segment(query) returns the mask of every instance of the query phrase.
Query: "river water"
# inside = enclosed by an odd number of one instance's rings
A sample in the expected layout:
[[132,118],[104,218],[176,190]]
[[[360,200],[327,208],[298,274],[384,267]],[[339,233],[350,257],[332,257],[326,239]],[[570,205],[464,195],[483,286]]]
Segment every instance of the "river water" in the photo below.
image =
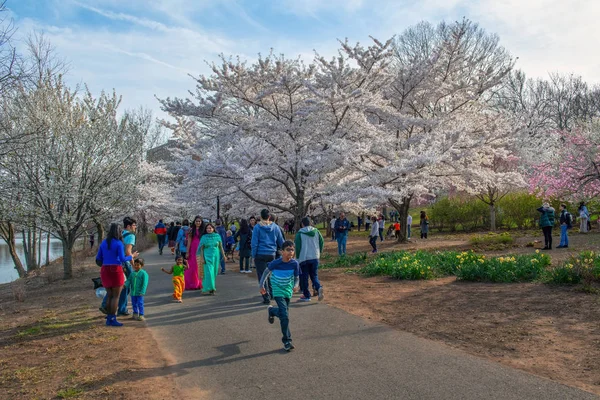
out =
[[[0,239],[0,284],[10,282],[18,278],[17,272],[14,268],[14,264],[10,255],[8,246],[4,241]],[[50,261],[56,260],[57,258],[62,257],[62,245],[60,240],[50,238],[50,253],[49,255]],[[17,248],[17,252],[25,268],[26,268],[25,258],[21,239],[16,241]],[[42,266],[46,261],[46,238],[42,242]]]

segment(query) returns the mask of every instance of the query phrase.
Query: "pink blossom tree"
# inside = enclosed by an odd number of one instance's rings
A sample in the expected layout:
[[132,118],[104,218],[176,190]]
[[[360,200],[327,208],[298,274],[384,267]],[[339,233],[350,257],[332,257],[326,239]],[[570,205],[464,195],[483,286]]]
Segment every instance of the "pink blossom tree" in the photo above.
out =
[[545,196],[577,199],[594,197],[600,194],[600,127],[597,122],[569,131],[556,131],[548,133],[563,142],[551,159],[533,166],[533,171],[529,179],[530,193],[539,192]]

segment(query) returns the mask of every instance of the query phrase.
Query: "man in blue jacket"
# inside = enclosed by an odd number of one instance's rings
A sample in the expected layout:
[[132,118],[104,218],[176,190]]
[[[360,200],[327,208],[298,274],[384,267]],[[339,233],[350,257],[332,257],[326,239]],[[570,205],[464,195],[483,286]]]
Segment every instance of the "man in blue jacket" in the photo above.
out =
[[[261,220],[255,226],[253,230],[251,243],[252,251],[252,257],[254,261],[256,269],[258,281],[261,282],[262,275],[267,268],[267,264],[274,260],[276,255],[277,249],[281,247],[284,241],[280,228],[274,222],[269,221],[270,213],[268,209],[263,209],[260,214]],[[264,304],[269,304],[272,292],[269,280],[265,283],[266,293],[262,295]]]
[[334,228],[338,245],[338,253],[340,257],[346,255],[346,245],[348,232],[350,228],[350,223],[345,217],[345,213],[342,212],[337,220],[336,220]]

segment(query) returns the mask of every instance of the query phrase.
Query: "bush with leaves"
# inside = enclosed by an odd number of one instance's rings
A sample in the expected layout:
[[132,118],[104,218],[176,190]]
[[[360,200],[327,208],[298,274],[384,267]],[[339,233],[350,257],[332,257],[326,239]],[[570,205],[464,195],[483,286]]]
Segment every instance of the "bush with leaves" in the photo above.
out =
[[593,251],[584,251],[577,255],[572,257],[565,262],[553,268],[548,269],[543,276],[543,281],[547,283],[560,284],[575,284],[582,283],[587,287],[591,286],[594,282],[600,282],[600,254]]

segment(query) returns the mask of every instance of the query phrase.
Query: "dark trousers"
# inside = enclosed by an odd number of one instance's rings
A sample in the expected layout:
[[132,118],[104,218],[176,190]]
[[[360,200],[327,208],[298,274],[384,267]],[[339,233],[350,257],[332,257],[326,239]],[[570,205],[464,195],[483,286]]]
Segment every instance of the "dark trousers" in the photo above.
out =
[[220,258],[220,265],[221,273],[225,273],[226,269],[226,264],[225,259],[221,253]]
[[309,288],[309,277],[312,282],[312,286],[314,290],[318,290],[321,286],[320,282],[318,278],[318,270],[319,262],[318,258],[313,260],[307,260],[300,263],[301,272],[300,279],[300,286],[304,296],[305,297],[310,299],[311,295]]
[[291,334],[289,328],[289,315],[288,311],[290,299],[281,297],[276,297],[273,299],[277,302],[277,307],[273,307],[269,308],[269,316],[279,317],[281,327],[282,335],[282,341],[284,344],[292,342]]
[[157,235],[157,238],[159,251],[162,255],[162,251],[165,245],[165,243],[166,235]]
[[[267,270],[267,264],[275,259],[274,255],[257,255],[255,258],[255,264],[257,275],[258,280],[260,284],[263,273]],[[263,301],[269,301],[272,297],[272,291],[270,279],[265,282],[265,288],[267,292],[263,297]]]
[[379,237],[382,242],[384,240],[383,231],[385,230],[380,228],[379,231]]
[[545,226],[547,227],[542,227],[543,235],[544,233],[545,248],[547,248],[551,249],[552,247],[552,226]]
[[[128,296],[129,292],[128,288],[124,286],[121,291],[118,304],[118,314],[126,314],[127,312]],[[130,262],[126,262],[122,264],[124,274],[127,279],[132,272],[132,268]],[[103,299],[101,306],[106,309],[107,299],[107,295]]]
[[376,252],[377,250],[377,241],[378,237],[376,236],[370,236],[369,241],[369,242],[373,249],[373,252]]
[[134,314],[144,315],[144,297],[142,296],[131,296],[131,299],[133,311]]
[[249,271],[249,261],[250,257],[249,256],[247,257],[240,257],[239,260],[239,265],[240,271],[243,271],[244,269],[244,262],[245,264],[245,270],[248,271]]
[[426,240],[427,238],[428,233],[426,232],[421,232],[421,239],[425,238]]

